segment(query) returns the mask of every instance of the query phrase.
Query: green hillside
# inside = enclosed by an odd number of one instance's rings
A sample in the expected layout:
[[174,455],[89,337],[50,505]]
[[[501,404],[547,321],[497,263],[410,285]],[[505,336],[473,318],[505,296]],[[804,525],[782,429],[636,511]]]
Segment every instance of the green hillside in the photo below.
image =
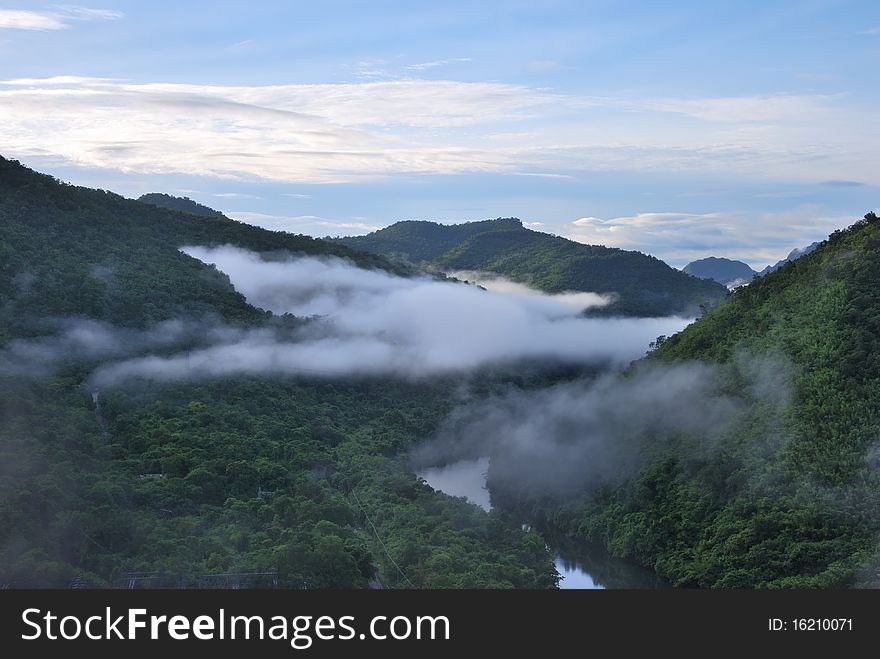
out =
[[[101,388],[96,406],[88,378],[105,356],[68,350],[60,335],[66,326],[112,349],[112,336],[150,336],[158,321],[187,319],[199,328],[191,343],[218,326],[283,331],[303,321],[272,315],[249,306],[219,271],[177,251],[180,244],[235,244],[255,250],[343,256],[366,266],[385,267],[385,259],[305,237],[267,231],[219,217],[205,217],[162,209],[105,192],[66,185],[7,160],[0,160],[0,587],[130,586],[141,587],[365,587],[377,578],[387,587],[551,587],[557,581],[551,558],[540,539],[463,501],[434,492],[408,470],[408,448],[428,435],[454,404],[456,381],[412,383],[379,378],[337,379],[230,377],[162,384],[148,381]],[[191,345],[165,345],[160,349],[174,354]]]
[[[649,565],[678,585],[713,587],[838,587],[879,584],[877,535],[880,530],[880,472],[877,465],[880,430],[880,222],[872,212],[851,227],[833,234],[815,250],[742,288],[686,329],[665,341],[646,361],[659,364],[699,361],[715,364],[729,391],[749,404],[714,452],[707,452],[702,437],[681,437],[644,448],[652,458],[640,474],[621,485],[565,502],[537,501],[508,503],[528,507],[546,522],[573,535],[602,542],[616,554]],[[780,391],[791,386],[790,402]]]
[[66,185],[0,157],[0,298],[0,337],[35,315],[76,315],[129,324],[143,324],[176,317],[214,313],[228,319],[253,319],[259,315],[232,288],[225,276],[177,250],[184,245],[233,245],[257,251],[346,257],[364,267],[390,268],[404,273],[405,267],[392,266],[381,256],[356,253],[345,247],[305,236],[265,230],[220,216],[209,217],[182,213],[127,199],[113,193]]
[[589,291],[614,295],[615,302],[603,312],[639,316],[699,313],[701,305],[712,305],[728,293],[721,284],[691,277],[650,256],[641,253],[600,246],[586,245],[555,236],[526,229],[518,219],[507,218],[456,225],[442,225],[429,222],[401,222],[366,236],[340,239],[342,243],[357,249],[430,266],[444,271],[473,270],[496,273],[551,293],[567,291]]
[[161,193],[149,193],[143,195],[137,199],[137,201],[159,207],[207,217],[215,217],[222,216],[222,213],[209,207],[198,203],[186,197],[177,197]]

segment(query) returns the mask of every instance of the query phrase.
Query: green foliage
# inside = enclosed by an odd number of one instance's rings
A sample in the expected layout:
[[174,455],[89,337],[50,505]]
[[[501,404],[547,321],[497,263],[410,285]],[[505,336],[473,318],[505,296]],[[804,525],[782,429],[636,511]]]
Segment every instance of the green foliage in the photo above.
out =
[[[167,385],[145,382],[101,391],[98,411],[85,384],[93,365],[68,354],[51,377],[30,377],[0,371],[0,586],[63,587],[80,578],[93,587],[125,584],[174,586],[223,585],[229,574],[256,573],[276,576],[242,578],[240,585],[300,588],[365,586],[377,576],[387,586],[409,587],[397,565],[417,587],[551,587],[557,579],[549,553],[527,533],[465,502],[435,492],[413,475],[404,458],[410,446],[427,438],[453,404],[454,381],[414,384],[385,379],[321,380],[220,379]],[[391,267],[383,257],[357,254],[343,246],[251,227],[222,217],[201,217],[127,200],[109,193],[68,186],[0,158],[0,344],[52,333],[51,317],[84,316],[126,327],[146,327],[168,318],[216,318],[243,326],[296,324],[249,306],[219,271],[177,251],[182,244],[232,244],[262,252],[288,252],[346,257],[365,267]]]
[[428,264],[443,271],[474,270],[496,273],[547,292],[588,291],[613,295],[615,301],[601,312],[608,314],[643,316],[658,316],[676,313],[697,315],[700,305],[712,304],[725,297],[727,290],[718,283],[692,277],[670,267],[658,259],[641,253],[578,243],[559,237],[526,229],[518,219],[507,218],[487,221],[450,225],[411,221],[401,222],[366,236],[345,238],[338,241],[357,249],[422,264]]
[[143,325],[170,318],[218,315],[227,320],[253,322],[263,315],[234,290],[225,274],[178,251],[184,245],[214,246],[228,244],[263,253],[282,253],[343,257],[365,268],[387,268],[405,274],[407,269],[391,265],[381,256],[357,253],[343,246],[299,235],[269,231],[220,216],[206,217],[179,212],[127,199],[108,192],[65,185],[0,157],[0,325],[5,333],[26,331],[22,324],[36,316],[85,316],[127,325]]
[[[623,484],[567,502],[514,502],[569,534],[603,543],[615,554],[649,565],[678,585],[712,587],[842,587],[856,584],[877,586],[877,575],[865,568],[877,564],[880,527],[880,474],[877,461],[880,425],[880,221],[872,212],[847,230],[836,232],[814,251],[743,287],[680,333],[661,341],[646,359],[661,361],[701,360],[713,363],[729,378],[729,389],[747,398],[746,416],[714,454],[700,456],[686,438],[666,446],[639,475]],[[751,386],[737,380],[735,365],[746,356],[755,364],[765,363],[787,370],[781,380],[764,376]],[[769,403],[778,393],[774,381],[791,384],[791,402],[780,410]]]
[[181,198],[161,193],[149,193],[143,195],[137,199],[137,201],[158,207],[201,216],[210,217],[223,217],[222,213],[209,207],[198,203],[186,197]]

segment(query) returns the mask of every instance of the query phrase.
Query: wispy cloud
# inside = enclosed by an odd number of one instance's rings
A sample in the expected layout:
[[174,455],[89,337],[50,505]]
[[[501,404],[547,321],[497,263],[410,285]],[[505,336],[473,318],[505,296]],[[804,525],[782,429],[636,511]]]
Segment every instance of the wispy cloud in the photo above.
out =
[[115,10],[95,9],[70,5],[54,5],[51,10],[42,11],[26,10],[0,9],[0,28],[36,31],[45,31],[69,29],[74,21],[116,20],[123,17],[123,13]]
[[599,244],[648,252],[661,258],[673,265],[680,266],[698,258],[713,256],[741,259],[758,269],[782,258],[791,250],[825,238],[832,230],[852,223],[852,217],[830,217],[821,213],[816,206],[804,205],[789,211],[754,215],[739,213],[711,213],[647,212],[625,217],[607,219],[585,217],[572,221],[565,237],[588,244]]
[[473,61],[472,58],[466,57],[460,57],[458,58],[453,58],[443,59],[413,64],[403,67],[405,71],[421,72],[430,69],[455,64],[465,63]]
[[287,216],[248,211],[226,213],[230,218],[272,230],[323,236],[338,236],[361,235],[380,229],[381,225],[369,223],[362,218],[353,218],[338,220],[312,215],[305,215]]
[[880,170],[873,166],[879,141],[872,112],[853,110],[835,96],[767,96],[695,99],[643,99],[568,96],[517,84],[410,79],[373,82],[255,86],[227,86],[160,83],[134,84],[118,80],[65,77],[0,81],[0,150],[15,157],[50,156],[80,166],[149,174],[174,173],[309,183],[369,181],[401,174],[504,173],[560,179],[594,171],[717,172],[784,181],[860,180],[869,185],[880,183]]
[[874,27],[859,32],[859,34],[873,36],[880,36],[880,27]]
[[299,193],[282,193],[281,196],[287,197],[304,199],[308,199],[312,198],[312,195]]
[[227,198],[250,199],[262,199],[259,196],[247,193],[229,192],[225,192],[221,193],[215,193],[211,195],[219,198]]

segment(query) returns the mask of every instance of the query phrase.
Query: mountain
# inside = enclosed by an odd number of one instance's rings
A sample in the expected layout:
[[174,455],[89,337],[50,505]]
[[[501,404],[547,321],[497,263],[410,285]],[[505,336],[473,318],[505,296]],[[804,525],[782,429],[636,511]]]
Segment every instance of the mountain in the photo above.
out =
[[[658,410],[651,410],[655,424],[640,452],[649,459],[633,476],[561,502],[534,499],[526,503],[508,488],[509,504],[525,508],[567,534],[605,544],[614,554],[651,566],[676,585],[710,587],[815,587],[878,586],[880,515],[880,471],[878,465],[880,426],[880,267],[880,220],[872,212],[846,230],[837,231],[807,254],[741,288],[681,332],[665,340],[628,377],[638,377],[639,368],[656,369],[650,390],[662,391],[689,369],[707,379],[704,392],[676,410],[680,419],[695,404],[705,416],[716,404],[729,411],[715,422],[700,428],[699,416],[690,420],[701,429],[664,437]],[[495,487],[492,504],[504,505],[501,488]],[[629,415],[640,414],[630,403]]]
[[771,266],[768,266],[761,270],[758,274],[762,276],[775,271],[787,263],[810,253],[816,249],[820,243],[818,242],[814,242],[807,246],[802,248],[796,248],[791,251],[786,258]]
[[218,269],[179,252],[180,245],[235,244],[270,256],[293,253],[344,257],[365,267],[392,268],[382,256],[355,253],[345,246],[249,226],[232,220],[159,208],[103,191],[70,186],[0,157],[0,587],[206,587],[365,588],[378,582],[388,587],[552,588],[557,578],[551,557],[538,537],[501,522],[462,500],[436,493],[409,470],[408,454],[453,408],[459,383],[449,379],[419,382],[388,378],[279,378],[241,375],[165,382],[147,379],[95,389],[91,376],[95,369],[121,358],[185,354],[212,335],[293,335],[309,320],[274,315],[249,305]]
[[2,219],[0,251],[0,336],[12,326],[18,326],[38,310],[45,315],[76,314],[113,322],[130,323],[157,322],[181,314],[218,313],[225,318],[253,318],[255,313],[233,289],[224,275],[206,268],[178,250],[182,245],[233,245],[259,252],[281,252],[346,258],[366,268],[387,268],[403,274],[407,269],[390,263],[380,256],[355,252],[345,246],[298,235],[270,231],[216,215],[183,213],[124,198],[109,192],[66,185],[25,168],[13,161],[0,158],[0,183],[2,187]]
[[638,252],[578,243],[567,239],[527,229],[514,217],[453,225],[445,225],[423,221],[403,221],[365,236],[336,239],[341,243],[355,249],[432,267],[444,271],[469,270],[495,273],[546,292],[587,291],[613,295],[615,300],[604,312],[624,315],[655,316],[675,314],[696,315],[702,305],[712,305],[728,293],[721,284],[695,278],[670,267],[658,259]]
[[707,257],[687,264],[682,271],[692,276],[704,279],[710,279],[729,287],[749,282],[756,273],[752,268],[745,263],[740,261],[716,257]]
[[209,217],[215,217],[224,216],[221,212],[198,203],[186,197],[177,197],[161,193],[149,193],[143,195],[137,199],[137,201],[159,207],[191,214]]

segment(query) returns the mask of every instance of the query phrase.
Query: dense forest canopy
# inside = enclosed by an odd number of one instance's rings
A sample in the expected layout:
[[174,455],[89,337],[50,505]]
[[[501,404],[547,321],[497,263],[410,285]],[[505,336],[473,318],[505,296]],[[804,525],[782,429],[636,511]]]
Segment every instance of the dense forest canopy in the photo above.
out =
[[[622,375],[589,379],[582,368],[513,367],[414,380],[362,375],[333,379],[305,373],[284,379],[241,375],[168,382],[141,380],[99,388],[92,375],[109,355],[187,353],[213,331],[262,330],[292,334],[300,328],[319,331],[316,321],[254,308],[218,269],[179,251],[181,245],[235,245],[274,259],[292,254],[340,257],[365,268],[411,275],[415,263],[447,269],[489,270],[551,291],[615,289],[619,311],[660,313],[659,298],[689,306],[723,287],[686,276],[643,254],[577,244],[524,229],[517,220],[498,220],[455,227],[405,222],[348,244],[362,247],[381,237],[375,253],[358,253],[345,245],[259,229],[226,218],[172,210],[62,183],[0,158],[0,585],[50,587],[79,585],[311,587],[553,587],[558,577],[541,534],[520,527],[525,518],[554,533],[603,545],[616,555],[650,567],[676,585],[710,587],[839,587],[877,584],[880,481],[877,439],[880,435],[880,220],[872,213],[800,258],[730,294],[681,333],[656,339],[652,352]],[[480,400],[473,427],[485,434],[536,428],[542,441],[527,461],[497,442],[490,462],[491,513],[434,491],[411,472],[410,450],[470,422],[463,399]],[[583,452],[602,428],[625,431],[596,446],[603,454]],[[664,283],[667,297],[645,297],[645,278]],[[543,422],[560,431],[561,442],[551,444]],[[543,483],[532,478],[542,465],[551,465]],[[602,464],[626,467],[602,473]]]
[[880,222],[873,212],[846,230],[835,232],[815,250],[740,289],[680,333],[663,340],[646,362],[657,367],[698,362],[712,367],[727,393],[745,402],[739,420],[723,431],[723,437],[707,452],[706,434],[683,435],[642,445],[650,459],[640,472],[622,482],[561,501],[524,494],[505,480],[503,460],[493,462],[494,497],[573,536],[602,542],[616,554],[648,565],[678,585],[712,587],[833,587],[877,585],[880,479],[877,458],[880,427]]
[[[447,379],[417,384],[381,378],[338,380],[234,377],[165,384],[150,382],[95,390],[89,376],[117,337],[136,337],[153,351],[186,348],[144,341],[171,322],[209,332],[213,326],[281,329],[301,322],[251,307],[220,271],[178,251],[181,244],[235,245],[276,257],[280,254],[334,255],[366,267],[411,272],[380,257],[311,238],[259,229],[219,216],[201,216],[148,205],[107,192],[66,185],[7,160],[0,160],[0,555],[0,585],[49,587],[129,585],[140,586],[365,587],[370,583],[396,587],[552,587],[558,577],[541,538],[463,501],[434,492],[410,472],[405,457],[410,446],[424,439],[452,405],[459,383]],[[97,340],[104,353],[85,350]],[[198,330],[182,340],[198,343]]]
[[204,205],[198,203],[186,197],[177,197],[161,193],[147,193],[138,198],[138,201],[158,207],[206,217],[216,217],[224,215],[221,212]]

